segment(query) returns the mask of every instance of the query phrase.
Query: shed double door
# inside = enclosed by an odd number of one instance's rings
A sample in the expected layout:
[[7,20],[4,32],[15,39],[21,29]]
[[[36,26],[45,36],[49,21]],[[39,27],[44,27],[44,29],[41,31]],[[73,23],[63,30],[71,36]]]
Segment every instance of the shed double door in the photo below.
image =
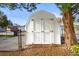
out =
[[33,39],[32,43],[35,44],[53,44],[54,42],[54,31],[53,20],[37,20],[33,21],[33,30],[32,35],[33,33]]

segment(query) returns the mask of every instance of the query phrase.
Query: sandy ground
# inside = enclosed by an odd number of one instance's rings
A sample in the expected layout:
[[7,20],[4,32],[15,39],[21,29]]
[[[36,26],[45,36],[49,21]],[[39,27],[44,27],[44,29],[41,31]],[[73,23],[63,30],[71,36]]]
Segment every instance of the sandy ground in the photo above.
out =
[[7,52],[7,50],[5,53],[4,51],[2,52],[1,50],[0,55],[3,56],[71,56],[75,54],[71,53],[68,49],[67,50],[65,46],[61,46],[53,45],[32,45],[27,48],[23,50],[19,51],[11,51]]

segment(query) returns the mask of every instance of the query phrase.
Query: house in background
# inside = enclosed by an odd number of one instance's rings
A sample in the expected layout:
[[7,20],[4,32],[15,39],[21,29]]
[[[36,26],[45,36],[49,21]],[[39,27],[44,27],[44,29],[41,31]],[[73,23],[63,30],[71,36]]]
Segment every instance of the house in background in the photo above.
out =
[[6,29],[4,29],[0,27],[0,35],[15,35],[15,32],[18,36],[17,31],[18,33],[18,27],[17,26],[9,25],[9,27],[8,25]]
[[61,32],[59,31],[61,31],[59,23],[58,24],[57,19],[55,15],[46,11],[42,10],[41,10],[39,11],[38,11],[32,14],[28,19],[28,23],[26,25],[26,44],[61,44]]
[[25,25],[21,26],[17,26],[17,28],[21,30],[23,32],[25,32]]
[[5,29],[1,27],[0,28],[0,32],[5,32]]
[[7,32],[11,32],[12,28],[8,26],[6,29]]

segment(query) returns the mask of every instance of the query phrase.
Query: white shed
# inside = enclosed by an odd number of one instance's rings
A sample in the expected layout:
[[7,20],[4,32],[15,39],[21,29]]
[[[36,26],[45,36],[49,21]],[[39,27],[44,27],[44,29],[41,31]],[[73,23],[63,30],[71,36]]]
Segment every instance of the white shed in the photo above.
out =
[[26,44],[61,44],[61,39],[60,35],[61,37],[60,32],[60,27],[54,14],[48,12],[43,10],[39,10],[41,11],[38,11],[32,14],[28,19],[29,20],[27,24],[26,25]]

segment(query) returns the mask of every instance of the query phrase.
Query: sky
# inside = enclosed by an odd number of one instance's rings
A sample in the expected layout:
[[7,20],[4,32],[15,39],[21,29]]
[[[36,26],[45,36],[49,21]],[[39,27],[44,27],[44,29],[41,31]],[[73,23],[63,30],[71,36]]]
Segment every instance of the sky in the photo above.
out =
[[28,17],[33,13],[39,10],[44,10],[54,14],[56,17],[60,17],[61,16],[61,12],[57,6],[55,4],[51,3],[41,3],[43,4],[39,4],[38,3],[37,8],[36,10],[32,12],[27,12],[29,11],[25,10],[22,11],[18,9],[14,10],[10,10],[7,8],[0,8],[0,10],[4,12],[4,13],[8,18],[8,20],[10,20],[14,23],[21,25],[25,25],[27,22]]

